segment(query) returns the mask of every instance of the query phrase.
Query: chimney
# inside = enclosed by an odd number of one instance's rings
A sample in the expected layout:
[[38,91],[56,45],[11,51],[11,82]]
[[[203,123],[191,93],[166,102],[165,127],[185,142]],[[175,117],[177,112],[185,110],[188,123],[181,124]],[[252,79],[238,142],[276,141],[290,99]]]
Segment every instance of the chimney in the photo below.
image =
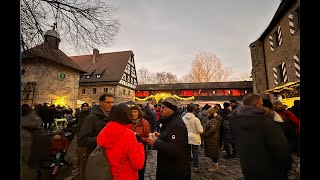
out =
[[44,36],[45,38],[45,43],[47,43],[51,48],[55,49],[59,49],[59,43],[61,40],[60,41],[60,37],[59,33],[54,30],[48,30]]
[[92,63],[93,65],[96,61],[97,63],[97,61],[99,54],[99,50],[95,48],[93,50],[93,56]]

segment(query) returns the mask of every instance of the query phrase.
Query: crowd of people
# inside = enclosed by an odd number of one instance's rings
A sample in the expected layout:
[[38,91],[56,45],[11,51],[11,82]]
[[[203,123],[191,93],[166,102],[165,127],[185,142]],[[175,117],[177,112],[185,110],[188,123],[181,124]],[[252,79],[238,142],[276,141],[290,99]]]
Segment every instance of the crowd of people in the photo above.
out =
[[[259,95],[249,94],[244,97],[241,104],[234,99],[223,103],[222,108],[220,104],[199,106],[198,104],[191,103],[182,107],[176,98],[170,97],[163,99],[161,103],[153,105],[152,103],[128,105],[124,103],[114,104],[114,95],[106,93],[100,96],[97,104],[91,106],[87,103],[83,103],[80,108],[75,110],[74,116],[73,127],[77,143],[77,161],[71,174],[78,174],[80,180],[85,180],[85,170],[88,157],[97,146],[104,147],[110,166],[112,176],[117,179],[144,179],[147,156],[149,150],[157,150],[156,180],[170,179],[179,180],[186,180],[191,179],[191,171],[198,172],[200,167],[198,155],[200,147],[204,148],[204,154],[212,160],[212,166],[208,171],[219,172],[219,158],[232,159],[239,158],[244,179],[270,179],[283,180],[288,179],[288,173],[291,167],[291,155],[299,156],[300,118],[293,109],[297,110],[298,102],[294,102],[296,107],[287,108],[279,101],[271,101],[267,99],[262,99]],[[22,152],[22,171],[34,172],[29,176],[39,176],[40,161],[47,155],[54,156],[51,166],[53,168],[52,175],[56,175],[63,164],[63,159],[71,139],[66,139],[64,133],[60,132],[48,133],[53,123],[51,115],[61,113],[65,115],[72,114],[72,109],[43,105],[38,105],[33,109],[25,103],[22,107]],[[47,147],[49,154],[34,156],[41,150],[43,151]],[[226,155],[221,156],[224,150]]]

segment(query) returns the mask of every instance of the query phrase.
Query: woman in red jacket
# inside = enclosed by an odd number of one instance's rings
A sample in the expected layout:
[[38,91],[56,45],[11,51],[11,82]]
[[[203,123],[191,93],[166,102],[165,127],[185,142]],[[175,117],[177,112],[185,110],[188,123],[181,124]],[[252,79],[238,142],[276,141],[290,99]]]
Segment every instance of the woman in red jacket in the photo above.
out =
[[135,132],[142,138],[142,142],[144,146],[145,150],[145,161],[144,165],[142,169],[138,171],[139,176],[139,180],[144,180],[144,175],[146,163],[147,155],[147,147],[146,149],[147,143],[147,139],[149,135],[150,131],[150,126],[148,121],[143,118],[143,113],[139,106],[137,105],[135,105],[130,107],[132,114],[132,119],[133,125],[132,123],[131,129]]
[[132,114],[130,108],[126,104],[122,103],[113,106],[110,112],[110,122],[102,129],[97,137],[97,144],[102,147],[106,150],[106,155],[110,164],[112,176],[118,180],[124,179],[125,180],[138,180],[138,170],[142,169],[144,165],[145,157],[144,149],[140,135],[135,135],[135,133],[130,129],[132,125]]

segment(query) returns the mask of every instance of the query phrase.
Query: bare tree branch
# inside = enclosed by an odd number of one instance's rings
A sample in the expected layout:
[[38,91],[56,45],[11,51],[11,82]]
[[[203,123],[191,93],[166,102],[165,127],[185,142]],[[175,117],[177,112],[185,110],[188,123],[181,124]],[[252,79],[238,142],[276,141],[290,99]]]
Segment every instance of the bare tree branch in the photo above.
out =
[[252,81],[251,74],[252,73],[241,73],[232,78],[233,79],[237,81]]
[[192,63],[190,72],[184,76],[183,75],[182,81],[185,82],[215,82],[213,81],[219,82],[226,81],[228,78],[232,73],[232,71],[230,67],[223,68],[221,60],[213,53],[209,52],[199,52],[196,56]]
[[98,46],[110,46],[112,45],[119,30],[119,22],[114,16],[117,11],[112,5],[103,0],[21,0],[21,29],[23,50],[30,48],[43,42],[44,34],[47,30],[51,29],[52,25],[55,23],[56,32],[59,32],[61,39],[74,47],[76,52],[89,52],[92,48],[96,48]]

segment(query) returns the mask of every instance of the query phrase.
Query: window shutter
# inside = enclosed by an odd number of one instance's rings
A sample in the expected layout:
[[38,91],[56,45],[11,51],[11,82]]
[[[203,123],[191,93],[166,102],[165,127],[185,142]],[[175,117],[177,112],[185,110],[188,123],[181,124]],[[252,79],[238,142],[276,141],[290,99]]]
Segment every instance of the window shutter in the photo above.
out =
[[282,43],[282,39],[281,28],[279,25],[277,32],[278,30],[278,38],[277,36],[279,43],[279,47]]
[[300,62],[299,57],[295,55],[294,58],[294,63],[295,69],[296,77],[300,78]]
[[272,35],[269,36],[270,44],[270,48],[273,53],[274,49],[273,39]]
[[290,33],[293,34],[295,33],[294,22],[294,17],[292,13],[291,12],[288,16],[290,31]]
[[286,63],[284,62],[282,62],[281,69],[282,67],[282,72],[283,82],[288,82],[287,73],[286,67]]
[[274,82],[277,86],[278,84],[278,74],[277,69],[275,66],[273,69]]

